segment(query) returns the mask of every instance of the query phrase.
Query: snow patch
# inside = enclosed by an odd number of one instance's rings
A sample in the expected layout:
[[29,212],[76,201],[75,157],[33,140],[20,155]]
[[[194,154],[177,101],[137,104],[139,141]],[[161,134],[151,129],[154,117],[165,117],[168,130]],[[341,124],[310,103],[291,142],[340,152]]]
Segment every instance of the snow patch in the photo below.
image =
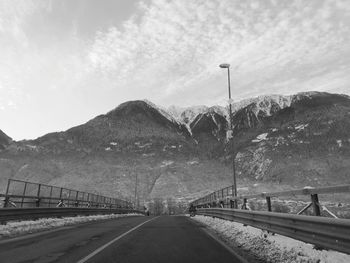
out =
[[234,248],[238,246],[241,249],[246,253],[252,255],[253,257],[265,262],[276,263],[284,262],[285,263],[319,262],[326,263],[345,263],[350,262],[350,255],[334,251],[315,250],[312,245],[307,243],[283,236],[277,234],[275,235],[270,234],[265,231],[249,226],[243,226],[242,224],[221,219],[203,216],[195,216],[193,219],[205,225],[212,230]]
[[336,141],[338,145],[338,147],[342,147],[342,140],[336,140]]
[[257,139],[252,140],[252,142],[259,142],[265,140],[266,140],[268,133],[264,133],[259,135],[255,138]]
[[167,110],[159,106],[158,106],[150,101],[145,99],[146,100],[143,100],[144,102],[148,104],[148,106],[153,108],[157,110],[160,113],[167,119],[171,122],[176,124],[179,125],[180,125],[180,122],[175,119],[172,115],[167,112]]
[[32,220],[16,222],[9,222],[5,225],[0,225],[0,239],[6,237],[12,237],[25,234],[37,232],[54,228],[77,224],[80,223],[96,221],[100,220],[113,219],[124,217],[133,216],[143,216],[140,214],[131,213],[133,214],[114,214],[104,215],[82,216],[71,217],[57,218],[46,218],[40,219],[33,221]]
[[192,131],[189,124],[187,123],[185,123],[185,126],[191,136],[193,135],[192,132]]
[[304,130],[305,128],[309,126],[309,124],[302,124],[295,126],[295,129],[298,131]]
[[26,144],[26,147],[33,150],[37,150],[38,147],[35,145]]
[[188,161],[187,164],[190,165],[195,165],[199,164],[199,162],[194,160],[192,161]]
[[149,153],[147,154],[145,153],[141,155],[144,157],[150,157],[155,156],[155,153]]
[[175,162],[173,161],[169,160],[171,161],[163,161],[161,166],[159,167],[164,167],[169,166]]

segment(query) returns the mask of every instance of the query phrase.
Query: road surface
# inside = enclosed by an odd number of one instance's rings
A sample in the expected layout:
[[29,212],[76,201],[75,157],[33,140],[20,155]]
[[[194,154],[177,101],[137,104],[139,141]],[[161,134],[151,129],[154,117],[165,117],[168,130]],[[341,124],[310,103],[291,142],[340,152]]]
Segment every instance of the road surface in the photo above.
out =
[[105,263],[112,262],[140,263],[164,262],[171,263],[176,262],[203,263],[207,262],[214,263],[225,262],[236,263],[242,262],[231,251],[207,234],[198,223],[193,222],[188,217],[178,216],[163,216],[159,217],[129,217],[65,227],[55,230],[30,235],[16,239],[0,241],[0,263],[33,262],[41,263],[56,262],[77,262],[82,263],[89,262],[101,262]]

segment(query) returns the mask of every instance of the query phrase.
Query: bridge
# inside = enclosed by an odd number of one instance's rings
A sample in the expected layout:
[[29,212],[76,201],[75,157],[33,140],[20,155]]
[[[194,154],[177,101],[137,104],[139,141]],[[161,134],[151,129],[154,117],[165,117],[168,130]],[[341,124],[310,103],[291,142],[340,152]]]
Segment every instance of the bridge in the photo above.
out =
[[[0,220],[4,226],[14,221],[53,217],[117,214],[133,215],[117,218],[65,226],[13,238],[0,238],[0,262],[165,262],[250,262],[239,249],[230,247],[202,225],[186,216],[142,216],[144,211],[137,210],[132,202],[64,188],[10,179],[5,193],[0,195],[3,199],[3,206],[0,210]],[[231,186],[215,191],[192,202],[197,214],[237,222],[247,226],[252,226],[269,232],[286,236],[312,244],[319,249],[329,249],[350,254],[350,219],[340,218],[322,202],[323,195],[350,192],[350,185],[339,186],[318,188],[307,188],[287,191],[249,195],[233,196],[233,187]],[[302,196],[304,201],[300,210],[292,213],[277,212],[281,205],[276,200],[285,196],[291,197]]]

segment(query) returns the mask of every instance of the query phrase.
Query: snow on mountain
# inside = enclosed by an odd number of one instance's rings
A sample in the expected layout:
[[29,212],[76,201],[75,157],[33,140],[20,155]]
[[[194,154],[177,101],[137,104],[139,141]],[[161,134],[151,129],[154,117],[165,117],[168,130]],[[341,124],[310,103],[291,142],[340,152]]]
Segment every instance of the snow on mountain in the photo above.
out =
[[[8,141],[8,136],[4,137],[9,144],[0,152],[0,186],[17,171],[17,178],[55,183],[65,181],[72,187],[88,191],[95,185],[102,192],[108,193],[113,192],[128,196],[134,184],[133,171],[138,172],[143,197],[156,196],[166,196],[179,197],[206,189],[215,190],[228,184],[231,179],[230,158],[232,151],[227,145],[226,137],[227,125],[227,108],[216,106],[211,107],[203,106],[183,108],[172,107],[166,110],[148,101],[128,101],[106,114],[99,115],[86,123],[62,132],[48,134],[35,140],[19,142]],[[342,95],[315,92],[284,96],[277,95],[263,96],[235,103],[233,120],[234,128],[234,146],[238,153],[236,160],[238,179],[252,185],[258,182],[267,187],[272,182],[274,187],[287,188],[291,185],[317,185],[336,184],[348,181],[350,139],[349,135],[350,125],[350,98]],[[174,164],[163,166],[165,160],[172,160]],[[195,160],[199,165],[188,165],[189,160]],[[23,164],[30,164],[25,170],[18,170]],[[188,133],[185,127],[190,128]]]
[[266,116],[270,116],[276,109],[276,105],[280,109],[282,109],[290,106],[292,101],[292,96],[286,96],[274,94],[270,95],[259,96],[254,98],[252,98],[243,100],[232,104],[233,111],[236,112],[240,110],[241,109],[253,104],[255,106],[251,108],[257,117],[259,113],[260,112],[264,112]]
[[146,99],[144,100],[142,100],[146,103],[151,107],[157,110],[166,118],[170,121],[177,124],[180,124],[180,122],[171,114],[165,109],[162,107],[157,105],[150,101]]

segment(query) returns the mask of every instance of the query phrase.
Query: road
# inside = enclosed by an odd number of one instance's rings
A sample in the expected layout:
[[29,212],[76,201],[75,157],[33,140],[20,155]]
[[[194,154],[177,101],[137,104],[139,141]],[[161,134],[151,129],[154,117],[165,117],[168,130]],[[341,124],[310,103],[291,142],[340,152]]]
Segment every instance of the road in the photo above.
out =
[[58,262],[75,262],[84,263],[99,262],[103,263],[114,262],[140,263],[163,262],[187,262],[194,263],[199,262],[203,263],[208,262],[224,262],[237,263],[241,262],[232,252],[205,232],[202,226],[183,216],[163,216],[159,217],[130,217],[84,224],[61,228],[56,230],[44,232],[10,240],[0,241],[0,263],[35,262],[39,263]]

